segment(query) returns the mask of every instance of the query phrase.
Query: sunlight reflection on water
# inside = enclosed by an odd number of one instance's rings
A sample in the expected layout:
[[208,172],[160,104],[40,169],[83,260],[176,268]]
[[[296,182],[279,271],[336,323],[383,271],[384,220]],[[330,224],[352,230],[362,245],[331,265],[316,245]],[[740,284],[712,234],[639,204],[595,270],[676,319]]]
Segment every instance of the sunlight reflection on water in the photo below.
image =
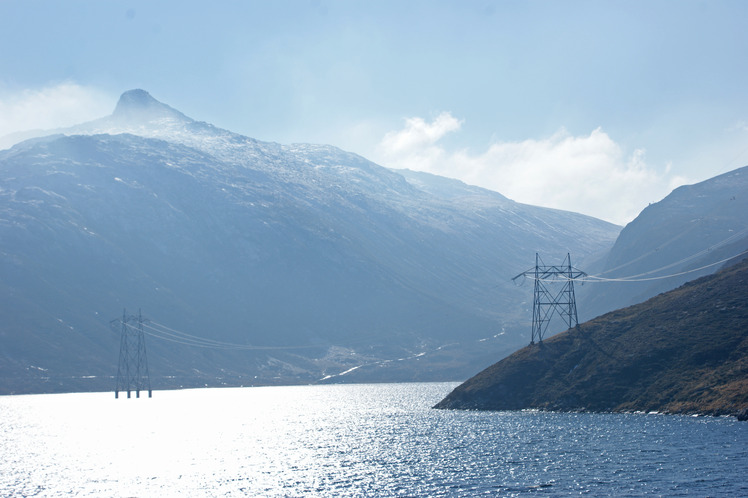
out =
[[14,496],[76,494],[82,496],[352,496],[518,494],[531,491],[541,493],[642,494],[646,493],[748,495],[744,474],[748,467],[748,424],[726,419],[644,415],[561,414],[530,412],[456,412],[429,409],[455,386],[454,382],[421,384],[347,385],[213,389],[155,392],[153,398],[115,400],[112,393],[15,396],[0,398],[3,461],[0,465],[0,494]]

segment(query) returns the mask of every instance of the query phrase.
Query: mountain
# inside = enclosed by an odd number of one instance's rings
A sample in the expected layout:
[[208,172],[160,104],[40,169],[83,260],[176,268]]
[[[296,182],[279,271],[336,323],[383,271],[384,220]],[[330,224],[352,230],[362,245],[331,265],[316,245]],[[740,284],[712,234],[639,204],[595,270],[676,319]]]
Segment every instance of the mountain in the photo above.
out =
[[550,260],[572,252],[576,262],[608,250],[621,228],[580,214],[518,204],[497,193],[428,174],[391,170],[329,145],[264,143],[190,118],[139,89],[124,93],[111,116],[22,142],[0,154],[0,393],[112,389],[117,367],[120,331],[109,323],[124,313],[143,312],[152,387],[464,379],[478,365],[489,365],[527,340],[526,292],[518,292],[510,280],[539,251]]
[[679,187],[661,201],[650,205],[634,220],[623,229],[610,251],[599,264],[589,263],[588,273],[596,275],[581,290],[578,298],[580,319],[589,319],[611,310],[638,303],[665,291],[675,288],[689,280],[714,272],[722,261],[746,250],[748,244],[748,167],[744,167],[696,184]]
[[530,408],[569,411],[649,411],[722,415],[740,415],[748,411],[748,258],[717,273],[694,281],[637,305],[609,313],[537,344],[525,347],[481,372],[458,387],[435,407],[440,408],[463,409],[513,410]]

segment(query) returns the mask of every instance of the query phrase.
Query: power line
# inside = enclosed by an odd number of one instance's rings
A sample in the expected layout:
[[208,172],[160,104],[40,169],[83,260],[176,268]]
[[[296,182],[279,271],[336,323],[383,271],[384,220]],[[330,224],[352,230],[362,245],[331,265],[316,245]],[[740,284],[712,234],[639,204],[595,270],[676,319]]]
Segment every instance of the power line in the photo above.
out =
[[[316,349],[322,346],[318,345],[275,346],[257,346],[219,341],[189,334],[153,321],[143,324],[143,330],[145,334],[158,339],[188,346],[212,349],[235,350],[285,350],[308,349]],[[127,323],[127,327],[135,327]]]
[[[639,278],[637,277],[660,271],[694,258],[692,257],[686,258],[678,262],[653,270],[637,275],[614,278],[607,278],[596,275],[586,275],[583,277],[572,279],[585,283],[612,282],[639,282],[660,280],[684,275],[700,271],[715,266],[719,265],[736,258],[748,254],[748,249],[737,254],[703,266],[689,270],[655,277]],[[513,280],[521,276],[531,280],[535,280],[534,276],[526,272],[517,276],[512,279]],[[568,276],[558,275],[554,278],[558,280],[572,280]]]
[[[639,278],[671,268],[680,265],[704,255],[737,239],[748,233],[748,227],[700,251],[690,255],[678,261],[638,274],[621,277],[610,278],[602,277],[602,275],[629,265],[657,251],[656,249],[618,266],[595,275],[586,275],[582,278],[577,279],[583,283],[610,282],[636,282],[660,280],[679,276],[700,271],[726,262],[732,259],[748,254],[748,249],[734,255],[698,268],[666,275],[644,278]],[[516,280],[520,275],[525,278],[534,279],[533,274],[526,272],[511,279]],[[560,280],[564,280],[568,278],[561,274],[555,277]],[[677,236],[662,245],[667,245],[679,236]]]
[[[594,276],[587,276],[584,282],[639,282],[660,280],[684,275],[696,272],[715,266],[722,264],[732,259],[748,254],[748,249],[738,254],[701,267],[685,271],[662,276],[642,278],[635,278],[639,275],[631,277],[609,278]],[[662,269],[657,269],[640,275],[651,274]],[[665,269],[674,265],[674,264],[661,268]]]
[[[565,322],[569,329],[578,325],[578,319],[573,282],[588,275],[577,268],[572,267],[569,253],[562,264],[558,266],[545,265],[536,252],[536,266],[516,276],[511,280],[515,280],[521,277],[529,277],[535,281],[534,290],[533,317],[531,340],[530,344],[534,344],[536,337],[540,343],[554,314],[558,314]],[[559,281],[564,281],[564,284],[559,292],[554,296],[545,284],[546,281]]]
[[[578,325],[578,321],[573,281],[590,282],[638,282],[660,280],[693,273],[715,266],[719,265],[748,253],[747,249],[735,255],[697,268],[662,276],[640,278],[641,276],[663,270],[690,260],[709,251],[713,248],[722,245],[748,231],[747,228],[724,240],[719,243],[675,263],[631,277],[609,278],[588,275],[582,271],[572,267],[569,253],[561,266],[554,266],[545,265],[536,252],[536,266],[512,278],[513,282],[520,278],[534,280],[533,318],[530,344],[534,344],[536,337],[540,343],[554,314],[558,315],[565,320],[568,329]],[[555,281],[564,282],[561,290],[553,295],[545,283]]]
[[[726,238],[700,251],[678,261],[640,274],[623,277],[616,277],[616,278],[628,280],[634,278],[654,273],[682,264],[699,257],[713,250],[723,246],[739,238],[748,233],[748,226]],[[609,269],[594,276],[598,277],[634,263],[658,251],[662,247],[666,246],[684,234],[679,234],[658,247],[634,259],[620,265],[614,268]],[[741,255],[739,254],[733,257]]]

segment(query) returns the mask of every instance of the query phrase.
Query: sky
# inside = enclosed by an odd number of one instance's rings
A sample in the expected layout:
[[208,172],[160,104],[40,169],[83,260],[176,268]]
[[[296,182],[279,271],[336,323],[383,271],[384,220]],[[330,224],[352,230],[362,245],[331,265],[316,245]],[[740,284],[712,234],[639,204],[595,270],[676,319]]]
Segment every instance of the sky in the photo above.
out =
[[579,212],[624,225],[649,204],[660,200],[677,186],[701,181],[748,164],[748,2],[742,0],[510,1],[467,0],[293,1],[196,1],[0,0],[0,136],[24,130],[67,126],[111,114],[122,92],[137,87],[193,118],[258,139],[282,143],[324,143],[357,153],[386,167],[426,171],[494,190],[520,202]]

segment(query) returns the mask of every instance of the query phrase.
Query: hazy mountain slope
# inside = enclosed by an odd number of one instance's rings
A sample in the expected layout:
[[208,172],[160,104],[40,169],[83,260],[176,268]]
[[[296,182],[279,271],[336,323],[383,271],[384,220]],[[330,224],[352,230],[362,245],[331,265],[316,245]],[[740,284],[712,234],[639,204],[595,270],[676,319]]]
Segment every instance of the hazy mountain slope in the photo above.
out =
[[48,137],[26,141],[0,153],[0,316],[5,324],[1,330],[0,388],[1,392],[109,388],[115,371],[119,337],[109,329],[109,320],[141,306],[144,315],[175,330],[243,347],[200,349],[168,336],[147,338],[153,386],[312,382],[320,380],[429,380],[463,378],[474,368],[476,355],[487,365],[524,340],[522,296],[508,279],[531,260],[534,251],[562,255],[569,251],[581,258],[610,247],[620,228],[586,216],[517,204],[496,193],[428,175],[392,171],[330,146],[298,144],[286,146],[256,141],[189,118],[140,91],[125,92],[113,115]]
[[624,411],[665,411],[675,413],[737,414],[748,409],[748,259],[716,274],[704,277],[637,305],[609,313],[535,345],[528,346],[481,372],[458,387],[438,404],[438,408],[508,410],[531,408],[559,410]]
[[720,266],[711,266],[696,272],[689,272],[735,255],[748,249],[748,168],[744,167],[697,184],[679,187],[661,201],[649,206],[633,221],[623,229],[602,266],[598,268],[592,267],[589,272],[614,281],[586,284],[580,295],[579,316],[587,319],[608,311],[643,301],[657,294],[674,288],[691,279],[714,272]]

